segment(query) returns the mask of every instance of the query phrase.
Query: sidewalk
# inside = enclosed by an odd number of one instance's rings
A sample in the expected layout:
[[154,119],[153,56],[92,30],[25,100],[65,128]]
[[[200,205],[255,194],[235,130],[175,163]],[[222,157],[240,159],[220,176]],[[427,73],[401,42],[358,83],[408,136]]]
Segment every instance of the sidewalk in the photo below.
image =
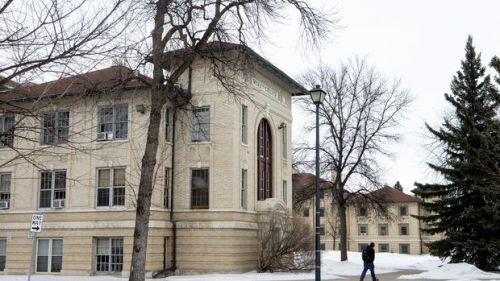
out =
[[[377,274],[377,278],[378,277],[380,281],[392,281],[411,280],[409,279],[398,279],[398,277],[402,275],[417,274],[423,271],[409,270],[401,270],[403,271],[399,271],[391,273],[381,274]],[[359,276],[341,276],[345,279],[333,279],[336,280],[355,281],[359,281]],[[366,276],[364,280],[367,281],[371,281],[371,277],[369,271],[368,271]],[[423,279],[426,281],[438,280],[440,279]],[[419,281],[416,279],[410,279],[412,280]],[[324,280],[327,281],[331,281],[329,280]]]

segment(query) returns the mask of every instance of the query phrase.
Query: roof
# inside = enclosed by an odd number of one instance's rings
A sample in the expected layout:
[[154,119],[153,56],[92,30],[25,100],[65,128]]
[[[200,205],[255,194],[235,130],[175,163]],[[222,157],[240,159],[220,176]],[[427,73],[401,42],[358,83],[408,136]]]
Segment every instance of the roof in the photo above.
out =
[[82,94],[90,94],[103,93],[118,90],[125,90],[143,88],[147,87],[152,81],[149,77],[135,73],[132,69],[119,65],[107,68],[85,73],[79,75],[71,76],[48,82],[23,87],[19,87],[6,93],[0,95],[0,100],[3,101],[13,102],[31,100],[43,97],[53,97],[70,96]]
[[[262,68],[262,69],[281,81],[288,87],[292,95],[303,95],[308,93],[308,90],[306,89],[292,78],[247,46],[245,45],[233,43],[216,41],[213,41],[206,44],[205,47],[197,53],[202,56],[219,55],[226,52],[233,51],[238,51],[248,56],[251,62],[255,63]],[[166,59],[165,65],[168,70],[177,59],[179,59],[191,54],[187,49],[179,49],[165,53]]]
[[392,187],[388,186],[384,186],[383,188],[376,190],[364,195],[360,195],[352,199],[354,201],[370,199],[375,200],[379,202],[390,203],[401,203],[420,202],[420,199],[414,196],[407,194]]

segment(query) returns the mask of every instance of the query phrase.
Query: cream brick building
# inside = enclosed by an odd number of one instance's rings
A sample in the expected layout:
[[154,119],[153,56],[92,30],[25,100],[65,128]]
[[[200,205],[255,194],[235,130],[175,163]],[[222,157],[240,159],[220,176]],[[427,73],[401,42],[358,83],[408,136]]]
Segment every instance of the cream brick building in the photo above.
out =
[[[125,276],[129,273],[135,214],[134,204],[139,178],[139,168],[146,138],[150,100],[146,77],[134,73],[125,67],[117,66],[17,90],[1,95],[3,111],[0,118],[2,142],[0,150],[0,213],[0,274],[27,274],[32,244],[28,237],[31,214],[44,214],[43,229],[37,238],[37,253],[33,264],[36,274],[61,274],[82,275],[113,274]],[[306,91],[293,80],[250,49],[243,47],[246,56],[253,62],[238,79],[245,88],[245,95],[235,99],[214,79],[210,65],[206,59],[197,59],[181,80],[182,88],[191,88],[192,98],[185,111],[177,111],[175,121],[172,108],[167,105],[162,114],[163,120],[151,212],[146,268],[148,275],[175,267],[178,272],[246,271],[255,269],[257,257],[257,219],[260,212],[279,204],[291,210],[291,109],[292,95]],[[29,109],[35,115],[26,115],[6,105],[5,101]],[[13,126],[17,129],[13,138],[10,133]]]
[[[429,253],[425,243],[438,239],[439,235],[431,236],[424,234],[420,230],[424,225],[411,215],[421,215],[423,211],[420,207],[420,201],[417,197],[409,195],[389,186],[386,186],[365,195],[374,199],[381,204],[382,208],[376,204],[370,203],[362,196],[358,196],[348,201],[347,212],[347,251],[360,251],[370,243],[375,242],[375,251],[408,254],[420,254]],[[338,228],[339,224],[335,206],[332,202],[331,183],[324,180],[321,184],[324,196],[320,201],[322,211],[321,224],[322,230],[321,247],[328,250],[339,249],[340,236]],[[293,174],[293,191],[295,199],[309,195],[314,196],[314,174]],[[314,227],[314,198],[307,197],[311,199],[304,200],[299,206],[294,206],[295,215],[303,217],[304,221]],[[310,191],[303,191],[309,189]]]

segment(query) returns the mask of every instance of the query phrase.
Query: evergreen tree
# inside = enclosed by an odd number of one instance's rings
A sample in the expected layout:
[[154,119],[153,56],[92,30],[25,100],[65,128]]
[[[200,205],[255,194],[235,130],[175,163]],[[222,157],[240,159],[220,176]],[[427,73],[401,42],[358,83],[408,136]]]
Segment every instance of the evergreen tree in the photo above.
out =
[[428,164],[431,168],[443,176],[444,181],[440,183],[416,184],[414,192],[424,200],[422,204],[428,215],[418,216],[427,226],[422,230],[429,234],[443,233],[443,239],[428,244],[431,254],[443,257],[451,257],[451,262],[468,262],[484,270],[495,270],[500,264],[500,131],[498,115],[500,97],[499,92],[494,86],[481,63],[480,55],[476,54],[470,35],[465,48],[466,54],[460,69],[453,78],[451,85],[451,94],[445,94],[445,98],[454,108],[454,116],[447,118],[438,130],[426,125],[432,134],[439,142],[443,151],[439,164]]
[[403,192],[403,188],[399,181],[397,181],[394,186],[394,188],[402,192]]

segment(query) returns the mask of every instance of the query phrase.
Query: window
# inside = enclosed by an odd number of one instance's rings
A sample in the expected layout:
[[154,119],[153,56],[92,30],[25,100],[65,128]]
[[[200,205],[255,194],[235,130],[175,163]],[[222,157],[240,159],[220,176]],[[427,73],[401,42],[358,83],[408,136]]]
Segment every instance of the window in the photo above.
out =
[[399,224],[400,234],[401,235],[409,235],[409,225],[407,224]]
[[0,209],[8,209],[10,205],[10,195],[11,177],[11,173],[0,173]]
[[210,141],[210,106],[204,106],[202,107],[197,107],[193,109],[192,120],[192,141],[195,142]]
[[324,236],[325,234],[325,227],[322,223],[322,225],[320,225],[320,230],[319,228],[320,234],[320,235]]
[[377,211],[379,216],[383,217],[387,216],[387,211],[388,211],[386,206],[377,206]]
[[4,239],[0,239],[0,271],[4,271],[5,267],[6,257],[6,240]]
[[388,235],[388,225],[386,224],[379,224],[379,235],[384,236]]
[[14,137],[15,117],[12,115],[5,115],[0,117],[0,147],[12,147],[14,142]]
[[358,232],[360,236],[364,236],[368,235],[368,226],[366,225],[359,225],[358,228]]
[[326,250],[326,248],[325,243],[320,243],[320,250]]
[[287,145],[287,128],[285,124],[282,128],[282,157],[283,159],[287,159],[288,152]]
[[387,244],[379,244],[379,252],[389,252],[389,245]]
[[287,181],[285,181],[287,180],[283,181],[283,191],[282,189],[283,196],[283,200],[285,203],[286,205],[287,201],[288,190],[287,185]]
[[404,254],[410,254],[410,245],[408,244],[399,244],[399,253]]
[[122,168],[111,168],[99,169],[97,170],[98,174],[97,201],[97,206],[125,206],[125,191],[126,181],[125,168],[121,167]]
[[119,104],[121,105],[108,106],[99,108],[98,125],[98,133],[106,134],[106,138],[103,139],[98,136],[98,139],[103,140],[122,139],[126,139],[128,134],[128,104]]
[[246,169],[242,169],[241,172],[241,208],[243,209],[247,209],[247,171]]
[[400,209],[400,216],[407,216],[408,214],[408,210],[407,206],[400,206],[399,211]]
[[369,245],[365,243],[359,243],[358,246],[358,251],[361,252]]
[[324,217],[325,215],[325,211],[324,207],[320,207],[319,211],[320,217]]
[[209,169],[193,169],[191,179],[191,204],[192,208],[209,208]]
[[63,111],[59,112],[48,112],[42,114],[42,132],[41,143],[45,145],[48,144],[52,144],[65,143],[68,141],[69,127],[69,111]]
[[304,208],[303,213],[304,217],[309,217],[309,208]]
[[163,206],[165,208],[169,208],[169,195],[171,184],[171,168],[166,168],[165,171],[164,181]]
[[123,238],[96,238],[95,243],[95,254],[96,272],[121,272],[123,268]]
[[166,108],[165,119],[165,138],[167,142],[172,142],[173,132],[173,109],[168,107]]
[[363,216],[363,217],[367,216],[367,211],[366,207],[359,207],[358,210],[358,216]]
[[39,208],[60,208],[64,207],[64,204],[66,192],[66,170],[59,170],[55,171],[42,171],[40,174],[40,189]]
[[246,105],[242,105],[241,127],[242,131],[242,135],[241,136],[243,145],[244,144],[248,144],[248,108]]
[[272,197],[272,144],[271,131],[269,123],[264,118],[260,122],[258,129],[257,144],[257,166],[258,170],[257,185],[258,189],[257,194],[258,200],[264,200]]
[[63,245],[63,239],[38,239],[36,267],[36,272],[61,272],[62,265]]

